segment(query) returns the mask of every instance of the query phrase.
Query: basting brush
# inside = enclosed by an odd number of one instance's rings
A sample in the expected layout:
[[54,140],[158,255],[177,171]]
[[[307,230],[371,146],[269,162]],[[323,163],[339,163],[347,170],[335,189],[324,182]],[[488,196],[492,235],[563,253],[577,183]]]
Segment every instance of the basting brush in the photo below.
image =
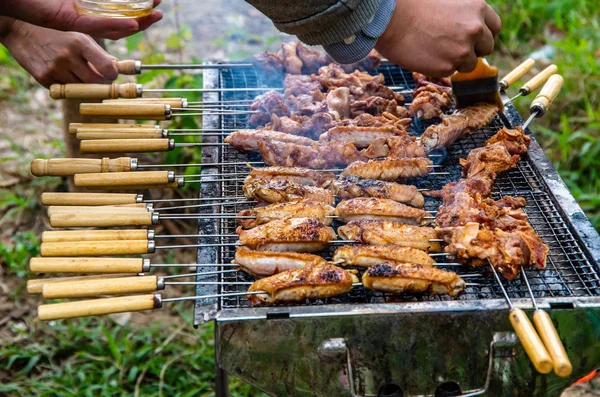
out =
[[498,70],[496,67],[489,66],[482,58],[478,58],[478,62],[477,66],[472,72],[466,73],[455,72],[451,78],[453,92],[455,99],[457,108],[462,108],[473,105],[477,103],[488,103],[496,105],[501,110],[503,110],[503,104],[499,93]]

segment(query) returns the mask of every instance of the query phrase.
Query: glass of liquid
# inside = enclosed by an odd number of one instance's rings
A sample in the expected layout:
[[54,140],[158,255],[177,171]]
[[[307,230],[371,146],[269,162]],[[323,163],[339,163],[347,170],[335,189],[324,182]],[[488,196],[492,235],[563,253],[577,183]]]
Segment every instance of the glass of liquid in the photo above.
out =
[[154,0],[76,0],[76,7],[79,13],[83,14],[106,17],[117,18],[137,18],[146,16],[151,14],[153,7]]

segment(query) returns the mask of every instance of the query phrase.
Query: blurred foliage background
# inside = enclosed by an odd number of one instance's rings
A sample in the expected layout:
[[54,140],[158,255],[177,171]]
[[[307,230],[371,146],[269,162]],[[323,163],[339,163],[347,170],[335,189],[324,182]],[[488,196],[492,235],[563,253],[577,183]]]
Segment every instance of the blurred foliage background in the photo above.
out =
[[[39,253],[38,235],[47,225],[47,219],[37,200],[42,191],[65,190],[64,181],[56,178],[33,179],[28,172],[29,161],[37,157],[60,157],[64,153],[60,123],[60,107],[47,100],[47,95],[16,63],[5,49],[0,46],[0,191],[0,369],[0,394],[11,396],[131,396],[211,396],[214,382],[214,349],[212,324],[194,330],[191,326],[192,309],[189,305],[173,305],[155,313],[56,322],[41,324],[35,320],[35,307],[41,302],[25,293],[28,260]],[[565,79],[565,86],[549,114],[534,124],[533,132],[596,227],[600,228],[600,100],[600,11],[595,0],[490,0],[503,19],[503,28],[490,61],[505,73],[529,56],[537,58],[537,71],[555,62]],[[141,59],[145,63],[215,60],[242,60],[266,48],[273,50],[288,37],[275,31],[270,22],[240,0],[231,2],[176,0],[162,5],[166,13],[166,21],[148,31],[108,45],[109,51],[119,57]],[[187,87],[201,84],[201,74],[156,71],[143,74],[136,79],[147,86]],[[187,150],[151,157],[148,161],[201,162],[196,150]],[[233,396],[254,396],[262,394],[234,379],[231,383]],[[198,128],[197,121],[191,117],[175,121],[170,128]],[[527,115],[532,96],[516,100],[522,114]],[[169,255],[164,261],[181,261],[177,256]],[[192,196],[196,192],[181,192]],[[517,93],[516,86],[509,93]]]

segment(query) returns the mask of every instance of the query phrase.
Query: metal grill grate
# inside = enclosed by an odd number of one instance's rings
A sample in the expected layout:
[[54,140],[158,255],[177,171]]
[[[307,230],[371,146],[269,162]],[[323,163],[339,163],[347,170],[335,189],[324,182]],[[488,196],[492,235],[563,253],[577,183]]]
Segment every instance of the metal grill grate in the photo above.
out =
[[[558,210],[540,177],[532,166],[530,156],[524,156],[515,169],[503,174],[497,179],[493,194],[496,199],[504,195],[523,196],[527,201],[526,212],[535,230],[550,248],[546,270],[528,270],[527,274],[535,295],[539,297],[587,296],[600,295],[600,279],[593,264],[589,261],[568,225]],[[458,164],[459,158],[464,157],[474,148],[482,146],[486,140],[505,124],[498,115],[490,125],[468,137],[454,143],[448,150],[442,164],[450,176],[429,176],[413,181],[418,187],[428,189],[440,189],[444,184],[460,179],[461,168]],[[423,295],[392,295],[371,292],[360,287],[345,296],[316,301],[309,301],[302,303],[314,305],[345,303],[374,303],[404,301],[419,301],[452,299],[447,297],[431,297]],[[466,280],[480,285],[469,287],[459,299],[464,300],[502,298],[501,291],[487,268],[476,268],[449,266],[444,268],[463,274],[478,274],[482,275]],[[220,69],[220,80],[222,88],[277,87],[282,85],[281,79],[269,80],[253,68]],[[237,174],[236,180],[222,182],[220,195],[224,197],[243,197],[241,179],[248,174],[248,167],[241,165],[225,165],[218,168],[219,173]],[[377,71],[384,74],[388,86],[412,89],[414,85],[411,73],[391,65],[384,65]],[[224,275],[222,279],[225,283],[221,288],[222,293],[243,292],[248,288],[242,285],[227,285],[226,282],[246,282],[254,280],[242,272]],[[222,146],[219,161],[230,162],[260,161],[260,156],[243,154],[228,146]],[[216,226],[220,233],[232,236],[220,238],[222,243],[232,243],[237,241],[235,219],[221,219]],[[248,128],[248,115],[230,115],[221,117],[221,128],[228,129]],[[503,282],[512,298],[524,298],[528,296],[525,284],[518,279],[511,282]],[[221,298],[220,305],[223,309],[251,306],[244,297]],[[235,254],[235,247],[222,247],[217,254],[218,263],[232,262]],[[256,92],[223,92],[221,100],[253,99]],[[251,206],[247,204],[216,207],[215,211],[234,214]],[[410,134],[420,135],[431,122],[425,123],[414,121],[410,128]],[[425,205],[426,210],[437,210],[442,200],[427,197]],[[330,260],[334,248],[324,257]],[[412,95],[406,95],[408,103]]]

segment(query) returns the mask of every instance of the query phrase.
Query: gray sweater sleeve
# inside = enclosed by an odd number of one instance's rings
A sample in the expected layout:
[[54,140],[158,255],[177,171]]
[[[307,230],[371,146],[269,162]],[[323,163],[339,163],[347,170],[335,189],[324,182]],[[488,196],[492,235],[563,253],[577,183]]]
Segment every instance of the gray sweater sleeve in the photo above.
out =
[[341,42],[360,31],[371,21],[380,5],[381,0],[245,0],[271,19],[278,29],[286,33],[296,35],[300,40],[309,45],[327,45]]

